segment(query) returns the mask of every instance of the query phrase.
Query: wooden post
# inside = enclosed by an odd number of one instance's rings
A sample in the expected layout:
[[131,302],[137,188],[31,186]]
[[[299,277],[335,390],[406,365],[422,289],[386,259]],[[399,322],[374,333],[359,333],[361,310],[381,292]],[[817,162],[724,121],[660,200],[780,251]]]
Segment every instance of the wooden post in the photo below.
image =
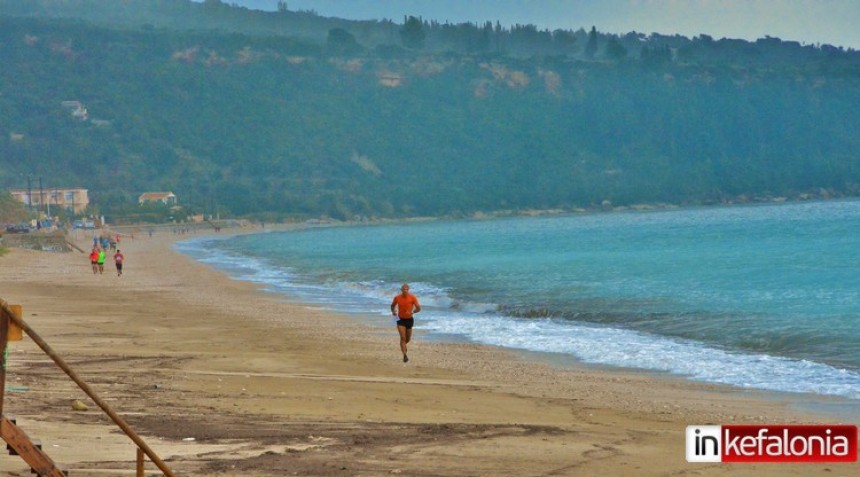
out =
[[6,375],[6,363],[9,328],[11,319],[5,308],[0,307],[0,419],[3,415],[3,402],[5,397]]
[[136,471],[136,477],[144,477],[144,453],[141,448],[137,447],[136,450],[136,464],[137,462]]
[[[10,320],[8,332],[8,341],[21,341],[23,338],[23,330],[14,320]],[[17,318],[22,319],[23,317],[23,309],[21,305],[9,305],[9,309]]]
[[[8,342],[21,340],[23,337],[23,331],[8,314],[5,309],[0,308],[0,418],[3,414],[3,403],[5,396],[6,374],[8,355]],[[23,314],[21,305],[9,305],[7,310],[20,319]]]

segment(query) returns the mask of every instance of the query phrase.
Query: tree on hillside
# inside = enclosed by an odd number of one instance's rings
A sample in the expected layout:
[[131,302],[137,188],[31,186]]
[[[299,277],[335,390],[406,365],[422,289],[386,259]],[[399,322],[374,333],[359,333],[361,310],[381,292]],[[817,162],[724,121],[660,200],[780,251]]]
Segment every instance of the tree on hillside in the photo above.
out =
[[341,55],[349,55],[358,53],[363,49],[352,34],[341,28],[334,28],[329,31],[327,39],[327,50],[330,54]]
[[413,16],[410,16],[404,20],[404,24],[400,30],[400,34],[401,40],[404,46],[411,49],[419,49],[423,48],[426,35],[423,26],[422,20]]
[[606,49],[606,57],[610,59],[617,60],[621,60],[627,56],[627,50],[615,36],[611,36],[607,44]]
[[643,47],[640,51],[640,57],[644,65],[649,66],[657,66],[667,64],[672,61],[672,54],[670,48],[664,44],[663,46],[651,47]]
[[495,51],[497,54],[501,54],[505,48],[505,40],[504,42],[505,31],[498,20],[494,27],[494,33]]
[[558,29],[552,32],[552,39],[557,51],[564,54],[572,53],[575,47],[576,39],[576,35],[571,31]]
[[593,58],[597,52],[598,48],[598,35],[595,27],[593,25],[589,34],[588,41],[585,50],[585,56],[588,58]]

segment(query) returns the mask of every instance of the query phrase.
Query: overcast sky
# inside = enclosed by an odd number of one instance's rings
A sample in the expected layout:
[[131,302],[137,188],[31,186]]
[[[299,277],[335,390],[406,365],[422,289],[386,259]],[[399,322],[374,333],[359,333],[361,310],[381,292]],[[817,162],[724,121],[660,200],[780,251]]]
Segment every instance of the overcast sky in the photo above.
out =
[[[703,33],[718,39],[723,37],[753,40],[768,36],[810,44],[827,44],[860,50],[860,0],[286,0],[289,10],[315,10],[319,15],[353,19],[375,19],[388,18],[400,23],[406,14],[451,23],[497,21],[507,27],[514,24],[533,24],[542,29],[589,29],[593,24],[600,32],[623,33],[634,31],[643,33],[680,34],[691,38]],[[264,10],[276,10],[277,0],[223,0],[228,3]]]

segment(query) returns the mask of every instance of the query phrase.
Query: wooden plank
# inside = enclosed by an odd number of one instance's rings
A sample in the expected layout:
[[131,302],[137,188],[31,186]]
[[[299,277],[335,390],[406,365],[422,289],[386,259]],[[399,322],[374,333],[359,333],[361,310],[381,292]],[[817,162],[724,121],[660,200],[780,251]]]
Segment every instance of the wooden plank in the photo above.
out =
[[40,477],[66,477],[66,473],[59,468],[42,450],[38,448],[22,430],[15,424],[5,417],[0,417],[0,435],[21,457],[31,468],[33,472],[37,473]]

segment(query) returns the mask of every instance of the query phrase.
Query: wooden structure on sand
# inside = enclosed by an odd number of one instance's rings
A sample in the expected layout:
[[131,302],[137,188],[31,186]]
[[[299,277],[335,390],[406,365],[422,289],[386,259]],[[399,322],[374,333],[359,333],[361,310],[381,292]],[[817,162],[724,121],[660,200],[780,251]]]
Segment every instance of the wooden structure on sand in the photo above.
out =
[[0,436],[6,443],[10,454],[19,455],[30,466],[32,471],[41,477],[62,477],[68,475],[68,471],[60,468],[41,448],[40,444],[30,439],[18,426],[15,419],[7,416],[3,404],[5,394],[8,341],[22,340],[25,333],[81,388],[113,421],[137,446],[136,467],[138,477],[144,477],[144,454],[168,477],[176,476],[155,453],[129,426],[120,416],[107,405],[23,319],[23,311],[21,305],[10,305],[0,298]]

